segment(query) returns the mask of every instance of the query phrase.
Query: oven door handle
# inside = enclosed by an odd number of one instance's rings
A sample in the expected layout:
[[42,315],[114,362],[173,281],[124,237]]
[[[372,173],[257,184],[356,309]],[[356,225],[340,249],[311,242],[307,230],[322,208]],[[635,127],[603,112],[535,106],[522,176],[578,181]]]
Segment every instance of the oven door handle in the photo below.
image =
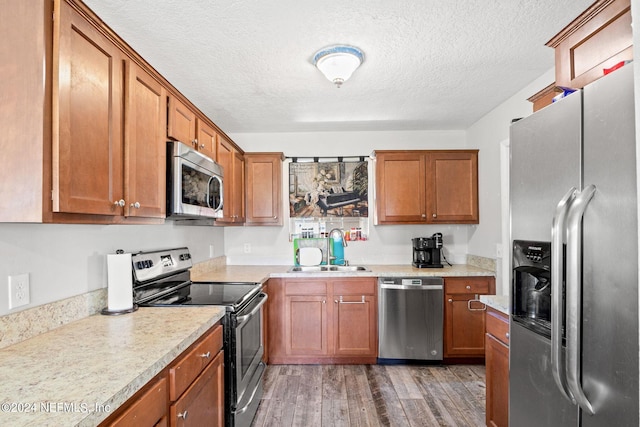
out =
[[[251,394],[246,405],[245,405],[241,408],[234,411],[236,416],[241,414],[247,411],[253,400],[257,392],[261,386],[261,381],[258,381]],[[261,369],[264,370],[266,366],[264,362],[260,361],[257,369]]]
[[256,298],[260,298],[262,299],[248,314],[236,317],[237,324],[238,326],[245,322],[250,318],[256,314],[266,302],[268,299],[268,295],[263,292],[260,292]]

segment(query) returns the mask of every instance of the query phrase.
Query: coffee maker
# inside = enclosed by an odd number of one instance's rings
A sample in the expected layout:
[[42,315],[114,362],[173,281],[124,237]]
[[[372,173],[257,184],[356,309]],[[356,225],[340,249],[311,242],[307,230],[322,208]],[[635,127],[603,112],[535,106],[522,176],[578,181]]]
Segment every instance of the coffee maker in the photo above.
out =
[[442,268],[441,259],[441,249],[443,244],[442,237],[442,233],[435,233],[430,237],[414,238],[412,239],[413,247],[413,259],[412,266],[419,268]]

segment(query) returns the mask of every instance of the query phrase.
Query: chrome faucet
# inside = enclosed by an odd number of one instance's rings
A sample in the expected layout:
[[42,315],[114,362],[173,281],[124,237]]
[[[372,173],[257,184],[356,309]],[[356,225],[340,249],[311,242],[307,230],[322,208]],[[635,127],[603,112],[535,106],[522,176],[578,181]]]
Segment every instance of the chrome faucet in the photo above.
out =
[[329,232],[328,236],[331,240],[333,238],[333,234],[334,232],[338,232],[340,235],[342,241],[342,245],[343,247],[347,247],[347,243],[344,236],[342,229],[338,228],[334,228]]

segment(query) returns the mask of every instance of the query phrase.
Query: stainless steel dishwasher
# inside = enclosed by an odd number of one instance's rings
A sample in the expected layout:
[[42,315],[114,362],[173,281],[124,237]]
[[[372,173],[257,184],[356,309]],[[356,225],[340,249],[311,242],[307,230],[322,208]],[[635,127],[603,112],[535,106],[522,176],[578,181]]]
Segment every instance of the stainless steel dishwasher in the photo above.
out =
[[380,363],[408,360],[443,360],[443,330],[444,280],[440,277],[397,277],[395,278],[379,278],[379,351],[378,358]]

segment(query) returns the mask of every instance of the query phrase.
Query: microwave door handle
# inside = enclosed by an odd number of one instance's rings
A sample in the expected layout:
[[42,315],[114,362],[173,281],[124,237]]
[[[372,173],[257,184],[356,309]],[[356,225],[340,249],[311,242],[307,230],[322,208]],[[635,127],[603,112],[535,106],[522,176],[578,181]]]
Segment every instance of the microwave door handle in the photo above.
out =
[[[211,176],[208,183],[207,190],[207,202],[208,206],[218,212],[221,208],[222,210],[223,200],[223,190],[222,181],[216,176]],[[220,199],[219,203],[215,206],[211,206],[209,203],[210,198],[209,195],[209,191],[211,187],[211,182],[214,180],[218,181],[220,192]]]
[[562,350],[562,330],[564,314],[564,306],[562,289],[564,264],[563,247],[565,224],[568,209],[571,203],[575,198],[577,192],[575,187],[572,187],[559,202],[556,209],[552,224],[551,234],[552,238],[551,247],[551,294],[552,298],[551,311],[551,364],[553,377],[558,388],[561,392],[563,396],[574,404],[576,403],[568,389],[566,374],[566,365]]
[[580,382],[581,362],[580,358],[581,354],[582,298],[582,279],[581,275],[582,269],[581,253],[582,243],[582,223],[583,215],[595,193],[596,187],[590,184],[577,196],[568,213],[567,240],[567,281],[566,285],[567,311],[566,327],[567,331],[567,382],[571,392],[581,409],[590,415],[595,415],[593,407],[585,395]]
[[207,207],[211,208],[215,208],[212,206],[211,207],[210,199],[210,195],[211,195],[210,191],[211,187],[211,183],[214,178],[213,176],[210,176],[206,188],[207,186],[206,195],[206,199]]
[[219,184],[219,189],[220,193],[219,202],[217,206],[215,207],[216,211],[223,209],[224,191],[222,179],[218,177],[215,177]]

